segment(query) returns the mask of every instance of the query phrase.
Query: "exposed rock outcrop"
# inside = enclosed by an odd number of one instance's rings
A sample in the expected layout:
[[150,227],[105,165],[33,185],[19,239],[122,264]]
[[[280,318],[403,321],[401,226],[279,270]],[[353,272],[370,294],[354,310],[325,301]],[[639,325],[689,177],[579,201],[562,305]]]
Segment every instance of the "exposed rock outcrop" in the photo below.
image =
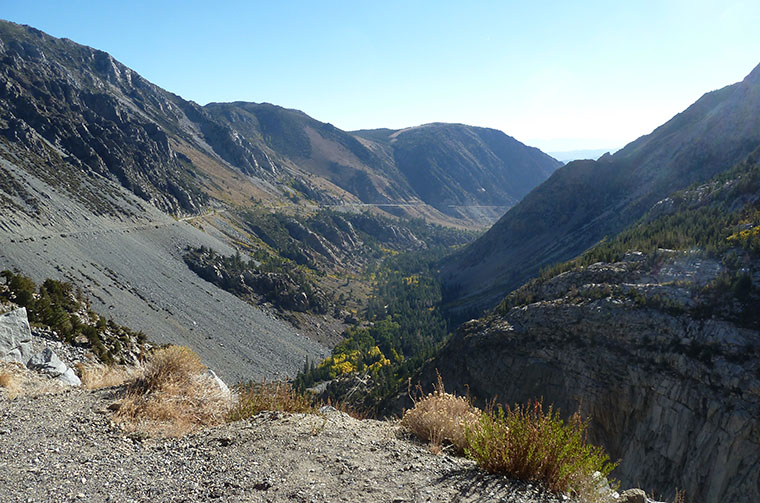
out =
[[31,342],[32,337],[26,309],[24,307],[0,315],[0,360],[5,361],[14,361],[22,363],[26,363],[31,356],[32,347]]
[[[672,499],[675,488],[685,489],[688,502],[752,502],[760,500],[760,357],[760,334],[729,320],[697,316],[708,300],[699,296],[701,282],[719,271],[690,254],[674,254],[652,269],[632,254],[627,262],[600,264],[564,273],[538,285],[527,286],[517,292],[524,300],[487,318],[465,324],[423,372],[422,383],[434,382],[436,368],[449,388],[484,399],[495,397],[510,404],[541,397],[568,413],[578,410],[591,417],[591,440],[604,446],[614,459],[623,460],[614,474],[627,486],[640,486]],[[673,282],[669,271],[691,267],[689,281]],[[681,306],[673,300],[684,297],[689,301]]]
[[68,385],[77,386],[81,385],[81,381],[76,375],[73,370],[60,360],[56,354],[49,348],[45,348],[42,352],[32,357],[27,363],[27,367],[33,370],[37,370],[41,373],[46,374]]

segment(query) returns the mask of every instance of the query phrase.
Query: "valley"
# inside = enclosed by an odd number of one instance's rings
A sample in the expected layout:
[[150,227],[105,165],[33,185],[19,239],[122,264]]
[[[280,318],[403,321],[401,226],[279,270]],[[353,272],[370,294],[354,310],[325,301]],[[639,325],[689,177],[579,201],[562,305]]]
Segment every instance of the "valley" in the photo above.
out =
[[[612,154],[565,164],[495,129],[439,122],[404,128],[345,131],[297,110],[266,103],[236,102],[199,105],[152,84],[105,52],[0,20],[0,257],[2,312],[26,306],[35,336],[74,350],[77,360],[66,361],[83,376],[87,364],[149,365],[153,352],[183,346],[234,388],[228,405],[268,381],[293,386],[294,397],[330,407],[295,420],[294,432],[328,450],[322,436],[343,440],[362,423],[336,410],[383,419],[399,417],[427,397],[466,397],[468,411],[486,422],[499,417],[495,404],[527,404],[540,398],[570,425],[572,412],[588,418],[588,439],[619,462],[611,476],[666,500],[751,502],[760,499],[760,121],[760,66],[740,82],[708,93],[663,125]],[[552,501],[561,497],[529,485],[498,486],[466,460],[449,456],[456,447],[436,436],[428,450],[447,453],[412,470],[394,465],[415,487],[376,491],[397,501],[417,501],[421,487],[460,501],[484,501],[466,483],[467,478],[511,501]],[[20,400],[56,401],[57,392],[71,417],[82,416],[96,432],[70,425],[86,441],[119,444],[119,427],[109,422],[141,380],[95,392],[54,390]],[[310,450],[287,438],[291,412],[266,412],[234,423],[228,416],[192,437],[182,449],[253,457],[239,446],[255,431],[271,431],[277,443]],[[380,434],[383,448],[419,459],[421,448],[395,438],[404,435],[382,421],[362,429],[362,455],[350,458],[367,471],[382,458],[373,443]],[[256,481],[236,488],[235,498],[277,487],[279,501],[309,491],[301,465],[293,487],[256,471]],[[139,432],[125,453],[141,466],[154,466],[156,446]],[[271,448],[255,434],[278,474],[299,463],[290,453]],[[6,415],[13,427],[6,438],[18,438],[29,411],[15,400]],[[199,499],[226,492],[219,482],[226,468],[218,468],[207,488],[181,488]],[[610,497],[605,476],[593,490]],[[108,492],[82,482],[90,495]],[[345,476],[333,490],[348,491]],[[196,456],[191,463],[200,474],[203,464]],[[152,490],[147,482],[140,489],[147,499]]]

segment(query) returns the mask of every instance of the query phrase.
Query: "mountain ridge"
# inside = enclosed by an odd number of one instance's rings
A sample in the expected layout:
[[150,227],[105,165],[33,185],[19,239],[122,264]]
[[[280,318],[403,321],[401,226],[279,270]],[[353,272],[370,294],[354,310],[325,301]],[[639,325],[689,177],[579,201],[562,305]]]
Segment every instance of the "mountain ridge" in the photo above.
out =
[[741,162],[700,185],[667,195],[634,225],[571,261],[549,269],[511,293],[489,315],[463,324],[435,357],[426,363],[418,379],[422,383],[434,382],[439,373],[450,388],[486,401],[495,397],[508,403],[521,403],[540,396],[566,413],[579,410],[590,418],[590,438],[622,461],[615,475],[626,485],[639,485],[661,493],[671,492],[675,486],[686,491],[687,501],[756,501],[759,496],[757,468],[760,464],[757,418],[760,411],[760,156],[760,147]]
[[652,132],[632,142],[614,154],[602,156],[598,161],[574,161],[562,167],[505,214],[487,233],[443,264],[441,276],[447,291],[447,300],[453,312],[477,314],[495,305],[501,298],[533,276],[544,266],[570,259],[587,249],[606,235],[613,236],[632,223],[661,198],[692,183],[704,181],[717,173],[730,167],[754,150],[760,142],[760,68],[756,68],[743,81],[706,94],[691,106]]
[[[36,136],[58,148],[66,161],[111,178],[163,211],[180,215],[198,214],[212,207],[246,204],[252,200],[269,201],[293,199],[293,195],[321,204],[353,203],[390,205],[382,210],[401,216],[423,217],[452,224],[481,226],[495,219],[521,195],[501,192],[492,211],[476,211],[471,214],[450,208],[447,202],[421,197],[397,167],[394,156],[375,143],[309,117],[305,112],[273,105],[241,102],[210,103],[203,107],[157,86],[102,51],[50,36],[33,28],[2,21],[0,25],[0,47],[5,85],[0,90],[0,130],[13,142],[32,149]],[[526,152],[540,160],[537,175],[529,183],[539,182],[559,163],[530,149]],[[504,168],[500,165],[479,166],[479,155],[465,155],[466,164],[457,169],[484,171]],[[453,152],[465,149],[456,140],[448,148]],[[429,161],[424,155],[416,161],[422,170]],[[468,203],[478,201],[477,192],[463,198]],[[430,176],[430,183],[445,184],[446,180]],[[466,137],[469,126],[455,126]],[[453,193],[467,189],[459,184]]]

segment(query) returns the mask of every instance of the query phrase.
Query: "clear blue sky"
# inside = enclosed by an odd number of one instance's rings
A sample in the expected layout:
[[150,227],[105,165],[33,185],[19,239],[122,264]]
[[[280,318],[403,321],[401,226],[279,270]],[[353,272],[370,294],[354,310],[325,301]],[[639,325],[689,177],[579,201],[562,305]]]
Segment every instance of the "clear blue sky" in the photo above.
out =
[[436,121],[455,122],[498,128],[526,143],[548,151],[621,146],[666,121],[708,91],[739,81],[760,62],[760,1],[645,0],[607,1],[334,1],[75,1],[0,0],[0,18],[33,26],[51,34],[104,50],[154,83],[197,103],[240,100],[272,103],[301,110],[318,119],[347,130],[382,127],[398,128]]

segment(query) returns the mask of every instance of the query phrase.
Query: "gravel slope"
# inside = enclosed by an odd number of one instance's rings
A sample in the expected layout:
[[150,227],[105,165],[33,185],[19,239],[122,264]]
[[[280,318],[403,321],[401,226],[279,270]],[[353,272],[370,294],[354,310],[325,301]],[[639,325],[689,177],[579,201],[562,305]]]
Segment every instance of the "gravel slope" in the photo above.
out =
[[406,438],[397,425],[388,422],[358,421],[334,410],[320,415],[290,415],[279,413],[262,413],[252,419],[199,432],[180,439],[142,439],[125,435],[111,421],[107,406],[118,398],[119,388],[91,392],[78,389],[8,400],[0,387],[0,502],[192,502],[209,501],[232,502],[418,502],[429,501],[538,503],[564,501],[531,485],[481,473],[468,461],[446,455],[433,456],[427,448]]
[[96,216],[73,197],[53,189],[41,180],[4,160],[0,160],[4,168],[24,179],[25,187],[39,200],[40,212],[32,217],[23,212],[3,209],[0,215],[0,269],[16,269],[38,281],[49,277],[70,281],[84,290],[93,301],[94,310],[122,324],[145,332],[155,342],[189,345],[225,380],[232,383],[244,380],[292,376],[301,368],[307,356],[313,361],[323,358],[329,352],[325,347],[297,333],[292,326],[198,278],[183,262],[182,253],[186,246],[208,246],[228,255],[234,252],[229,246],[182,221],[177,221],[140,200],[122,188],[111,184],[111,188],[119,193],[119,206],[129,210],[129,215]]

